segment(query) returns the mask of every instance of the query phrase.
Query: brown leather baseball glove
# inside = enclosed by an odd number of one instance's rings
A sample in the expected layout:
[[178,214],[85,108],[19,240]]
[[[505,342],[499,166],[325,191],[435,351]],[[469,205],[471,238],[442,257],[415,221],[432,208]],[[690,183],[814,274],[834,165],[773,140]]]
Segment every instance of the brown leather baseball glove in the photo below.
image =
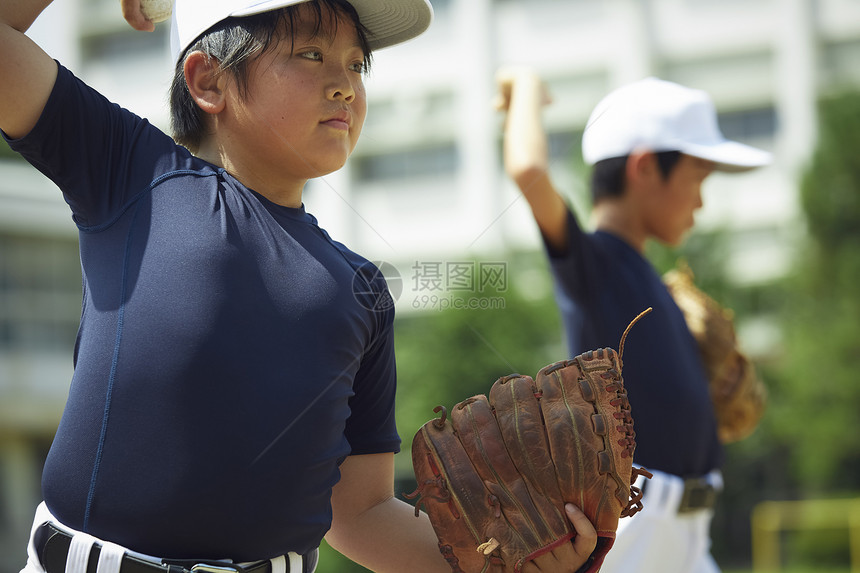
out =
[[477,395],[455,405],[450,415],[439,405],[440,417],[423,425],[413,440],[412,453],[418,489],[405,497],[416,498],[416,516],[422,507],[428,514],[438,538],[440,550],[455,573],[520,572],[525,563],[564,544],[576,535],[563,510],[566,501],[577,505],[594,525],[598,535],[597,547],[581,571],[597,572],[614,541],[619,518],[636,513],[641,507],[641,492],[631,485],[643,470],[631,467],[635,443],[631,411],[622,379],[620,354],[609,348],[589,352],[542,368],[535,378],[514,374],[497,379],[487,395]]
[[677,267],[665,274],[664,281],[683,314],[690,330],[697,342],[709,381],[710,393],[717,419],[719,439],[724,443],[736,442],[749,436],[757,426],[763,414],[767,397],[766,388],[756,372],[753,364],[748,357],[739,347],[735,331],[733,312],[723,307],[695,285],[693,272],[684,262]]

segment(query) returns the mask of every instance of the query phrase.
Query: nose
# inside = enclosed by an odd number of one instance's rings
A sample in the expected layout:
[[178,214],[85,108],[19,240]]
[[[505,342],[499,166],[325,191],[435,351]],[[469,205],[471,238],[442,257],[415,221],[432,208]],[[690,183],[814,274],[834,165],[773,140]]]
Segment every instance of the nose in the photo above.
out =
[[350,103],[355,99],[356,91],[353,81],[348,70],[341,70],[338,72],[333,73],[329,84],[326,89],[327,93],[327,98],[333,100],[341,100]]

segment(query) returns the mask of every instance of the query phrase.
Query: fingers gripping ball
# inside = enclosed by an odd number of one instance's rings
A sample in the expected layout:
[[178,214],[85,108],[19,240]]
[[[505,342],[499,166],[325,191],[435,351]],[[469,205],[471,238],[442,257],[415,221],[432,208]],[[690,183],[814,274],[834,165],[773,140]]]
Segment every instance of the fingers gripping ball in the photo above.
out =
[[173,0],[140,0],[141,13],[149,20],[155,23],[163,22],[171,16]]
[[421,508],[427,512],[438,538],[440,550],[455,573],[490,572],[498,573],[521,572],[524,564],[568,542],[576,535],[563,509],[566,502],[577,504],[597,529],[599,543],[583,570],[597,572],[613,544],[619,519],[641,510],[641,492],[632,486],[639,474],[651,475],[631,466],[635,444],[632,415],[621,375],[623,337],[618,354],[608,347],[542,368],[535,378],[514,374],[496,380],[487,395],[474,396],[455,405],[450,415],[439,405],[440,417],[423,425],[413,440],[413,462],[418,488],[406,498],[416,498],[416,516]]

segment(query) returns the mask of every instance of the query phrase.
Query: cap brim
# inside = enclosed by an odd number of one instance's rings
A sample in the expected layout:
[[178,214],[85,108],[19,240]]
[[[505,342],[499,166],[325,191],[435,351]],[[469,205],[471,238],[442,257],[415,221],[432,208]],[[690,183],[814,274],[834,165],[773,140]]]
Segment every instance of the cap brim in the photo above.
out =
[[[359,20],[369,33],[368,42],[373,51],[408,41],[426,31],[433,19],[433,9],[428,0],[347,0],[356,10]],[[304,2],[309,0],[262,0],[250,6],[233,12],[231,16],[239,17],[257,14]]]
[[772,156],[769,152],[737,142],[727,140],[716,144],[702,145],[687,143],[679,144],[677,149],[684,154],[715,162],[716,170],[728,172],[741,172],[768,165],[772,160]]
[[[360,21],[368,33],[368,44],[371,50],[377,50],[405,42],[423,33],[431,25],[434,14],[429,0],[347,0],[355,9]],[[180,34],[177,23],[177,14],[179,7],[174,7],[171,34],[171,50],[175,62],[197,38],[216,23],[228,17],[243,17],[266,12],[309,1],[310,0],[259,0],[236,10],[224,10],[224,4],[231,0],[221,0],[211,6],[211,18],[188,18],[197,25],[192,24]],[[219,16],[217,7],[221,7],[223,16]]]
[[405,42],[418,36],[428,29],[432,22],[434,14],[432,7],[428,0],[347,0],[355,7],[360,21],[370,33],[368,40],[371,49],[376,50]]

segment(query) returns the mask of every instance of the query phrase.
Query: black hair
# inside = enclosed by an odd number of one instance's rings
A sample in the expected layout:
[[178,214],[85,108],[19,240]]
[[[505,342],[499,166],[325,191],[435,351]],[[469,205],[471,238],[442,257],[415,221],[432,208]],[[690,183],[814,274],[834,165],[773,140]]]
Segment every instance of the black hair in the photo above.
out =
[[[286,38],[293,39],[298,10],[305,2],[280,9],[246,17],[234,17],[226,18],[209,29],[194,41],[181,55],[176,63],[169,98],[171,128],[174,140],[194,151],[199,147],[206,133],[205,113],[196,104],[191,96],[184,74],[184,62],[187,55],[195,51],[200,51],[218,63],[218,74],[229,73],[236,80],[240,98],[246,96],[249,65]],[[368,41],[368,31],[360,22],[354,7],[345,0],[313,0],[305,4],[312,8],[315,20],[313,34],[320,34],[325,23],[337,24],[336,17],[340,15],[347,16],[356,25],[360,45],[364,53],[364,69],[368,71],[371,60],[371,51]]]
[[[591,185],[592,200],[595,204],[601,199],[613,197],[620,197],[624,191],[626,180],[625,174],[626,166],[629,155],[611,158],[598,161],[593,167]],[[659,170],[664,180],[668,179],[683,154],[679,151],[664,151],[655,153]]]

